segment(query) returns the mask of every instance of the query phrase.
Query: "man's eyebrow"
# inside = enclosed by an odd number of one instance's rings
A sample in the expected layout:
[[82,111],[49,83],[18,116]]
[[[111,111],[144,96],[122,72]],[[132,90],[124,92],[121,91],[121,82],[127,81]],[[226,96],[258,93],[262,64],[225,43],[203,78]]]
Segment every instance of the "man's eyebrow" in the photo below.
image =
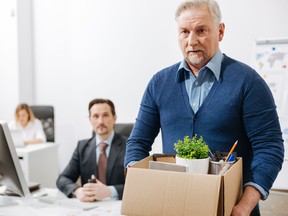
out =
[[206,24],[200,24],[195,26],[197,27],[195,28],[202,28],[200,27],[204,28],[209,26]]

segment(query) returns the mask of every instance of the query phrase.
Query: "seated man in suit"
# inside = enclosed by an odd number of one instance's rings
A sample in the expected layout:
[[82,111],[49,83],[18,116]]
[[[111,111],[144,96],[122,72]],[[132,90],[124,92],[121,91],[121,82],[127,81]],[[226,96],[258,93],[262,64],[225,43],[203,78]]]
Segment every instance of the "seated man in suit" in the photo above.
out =
[[[103,199],[109,197],[117,199],[122,199],[125,180],[123,164],[125,154],[126,138],[117,133],[114,132],[113,127],[116,120],[116,114],[113,102],[107,99],[95,99],[90,102],[88,108],[90,122],[96,135],[89,139],[79,141],[77,146],[69,163],[67,166],[57,179],[57,188],[69,197],[76,197],[82,201],[86,202],[90,202]],[[76,183],[79,176],[81,179],[82,186]]]

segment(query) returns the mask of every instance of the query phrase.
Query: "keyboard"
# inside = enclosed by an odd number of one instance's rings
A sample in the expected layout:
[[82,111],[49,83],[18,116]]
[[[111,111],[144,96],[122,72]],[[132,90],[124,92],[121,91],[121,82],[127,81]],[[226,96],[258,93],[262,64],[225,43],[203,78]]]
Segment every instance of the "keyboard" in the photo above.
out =
[[97,202],[82,202],[76,198],[62,198],[46,196],[44,197],[40,197],[37,199],[41,202],[47,203],[50,204],[55,205],[72,208],[79,208],[83,210],[89,210],[95,208],[99,207],[98,206]]

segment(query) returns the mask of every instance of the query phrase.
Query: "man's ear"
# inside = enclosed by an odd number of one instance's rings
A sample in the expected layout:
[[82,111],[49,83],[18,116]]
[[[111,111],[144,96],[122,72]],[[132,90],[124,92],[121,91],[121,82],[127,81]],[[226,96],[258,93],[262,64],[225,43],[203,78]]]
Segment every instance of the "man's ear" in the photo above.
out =
[[225,25],[224,23],[220,23],[219,26],[219,41],[222,41],[223,37],[224,37]]

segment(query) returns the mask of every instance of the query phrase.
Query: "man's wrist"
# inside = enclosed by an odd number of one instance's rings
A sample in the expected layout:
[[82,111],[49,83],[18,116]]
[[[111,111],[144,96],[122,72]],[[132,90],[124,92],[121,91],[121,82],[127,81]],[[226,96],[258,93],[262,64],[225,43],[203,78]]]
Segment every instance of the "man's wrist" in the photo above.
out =
[[79,185],[78,187],[77,187],[72,191],[72,195],[75,197],[77,197],[77,192],[80,187]]
[[242,205],[242,207],[250,212],[252,212],[252,211],[255,207],[261,198],[261,194],[255,187],[251,186],[246,186],[244,190],[243,194],[240,200],[239,205]]
[[244,187],[244,188],[248,186],[254,187],[261,195],[261,200],[266,200],[268,196],[268,193],[259,185],[253,182],[249,182],[245,184]]

